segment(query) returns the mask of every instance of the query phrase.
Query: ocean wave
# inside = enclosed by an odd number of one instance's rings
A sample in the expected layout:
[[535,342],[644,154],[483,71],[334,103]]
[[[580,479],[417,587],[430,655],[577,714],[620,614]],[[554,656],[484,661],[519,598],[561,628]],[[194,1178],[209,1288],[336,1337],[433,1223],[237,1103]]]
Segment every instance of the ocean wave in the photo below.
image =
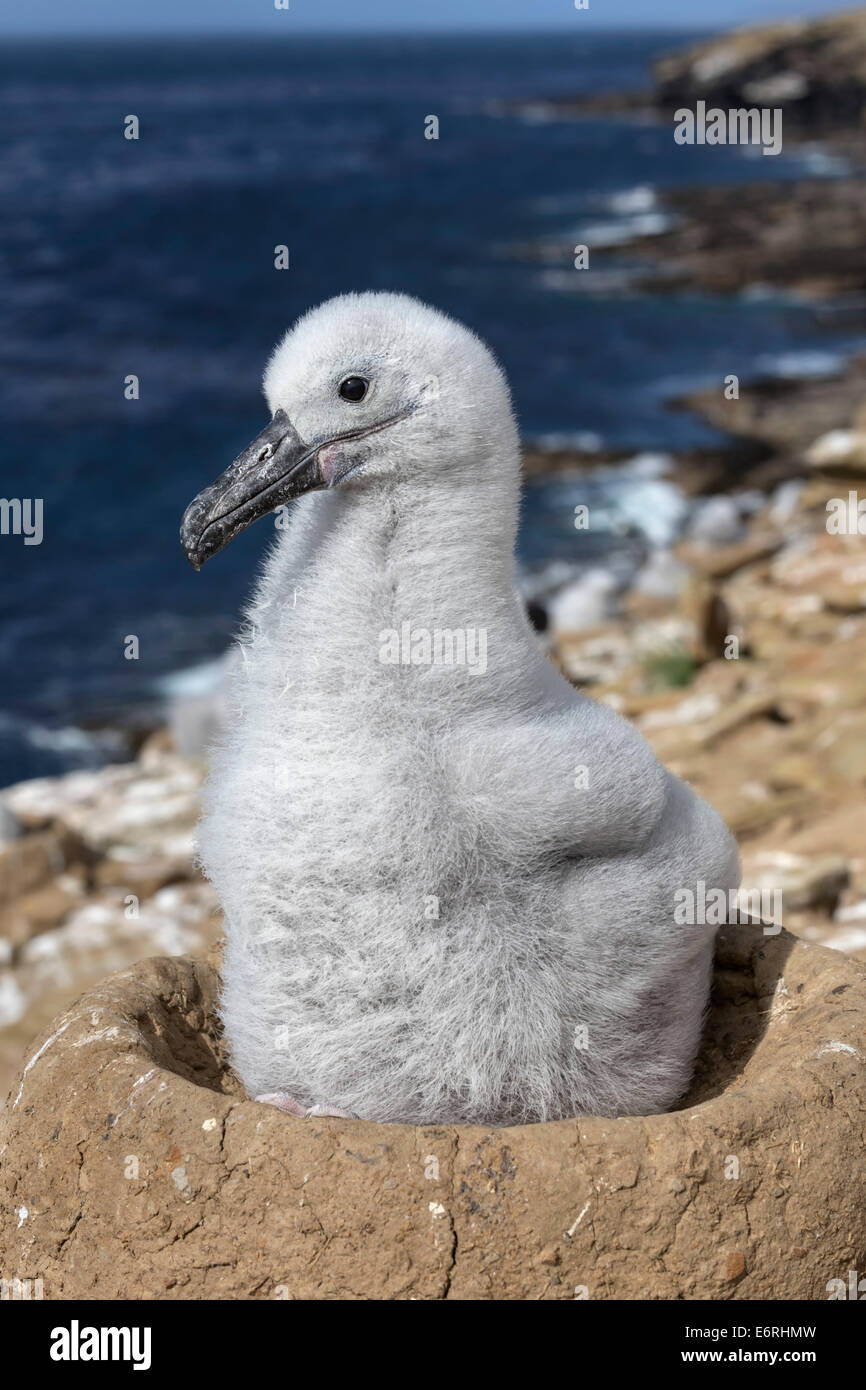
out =
[[674,225],[674,218],[660,211],[647,211],[623,217],[615,220],[586,224],[579,228],[578,235],[590,247],[609,247],[623,245],[638,237],[654,236],[659,235],[668,230]]
[[844,364],[844,357],[840,354],[828,351],[803,349],[759,356],[756,363],[757,369],[764,375],[785,379],[814,378],[830,377],[841,370]]
[[630,216],[646,213],[656,208],[658,204],[656,191],[651,185],[643,184],[621,190],[609,196],[605,201],[607,208],[612,212],[621,216]]
[[20,749],[31,749],[29,759],[25,760],[26,775],[53,775],[58,772],[95,768],[112,761],[124,761],[131,752],[126,734],[122,728],[105,727],[92,730],[74,724],[54,725],[42,722],[7,711],[0,711],[0,785],[6,785],[19,779],[22,774]]

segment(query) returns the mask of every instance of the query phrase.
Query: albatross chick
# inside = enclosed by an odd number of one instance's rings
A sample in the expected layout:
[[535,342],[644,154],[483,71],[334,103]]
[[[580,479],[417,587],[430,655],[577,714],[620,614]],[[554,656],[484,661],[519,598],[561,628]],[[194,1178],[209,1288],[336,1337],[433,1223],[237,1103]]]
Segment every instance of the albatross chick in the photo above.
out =
[[735,887],[739,872],[735,844],[716,812],[661,766],[643,737],[616,713],[575,690],[546,662],[516,593],[513,554],[518,515],[519,448],[506,379],[487,348],[466,327],[406,296],[370,293],[332,299],[299,320],[270,357],[263,383],[272,421],[218,481],[195,498],[182,521],[182,544],[196,569],[255,519],[280,508],[277,536],[254,596],[229,694],[227,728],[213,759],[200,834],[201,860],[223,903],[227,932],[222,1013],[235,1068],[251,1094],[297,1114],[349,1114],[380,1122],[512,1124],[591,1113],[616,1115],[664,1111],[682,1095],[691,1078],[710,986],[715,928],[676,921],[677,891]]

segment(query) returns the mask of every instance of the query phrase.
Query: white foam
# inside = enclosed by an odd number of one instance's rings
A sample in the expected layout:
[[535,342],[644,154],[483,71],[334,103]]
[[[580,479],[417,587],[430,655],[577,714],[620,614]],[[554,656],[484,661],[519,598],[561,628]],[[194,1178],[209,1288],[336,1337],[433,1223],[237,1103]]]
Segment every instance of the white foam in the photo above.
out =
[[843,364],[843,359],[837,354],[826,351],[803,349],[774,354],[766,354],[759,357],[756,364],[760,371],[781,379],[819,378],[830,376],[839,371]]
[[218,658],[167,674],[158,680],[157,688],[162,695],[170,699],[206,696],[214,693],[219,689],[224,678],[230,657],[230,652],[226,652]]
[[607,206],[610,210],[619,215],[632,215],[645,213],[657,207],[657,197],[654,189],[649,185],[643,184],[614,193],[607,201]]
[[603,221],[582,226],[579,233],[582,240],[590,247],[609,247],[623,245],[639,237],[657,236],[668,230],[673,224],[672,218],[658,210],[637,214],[614,221]]

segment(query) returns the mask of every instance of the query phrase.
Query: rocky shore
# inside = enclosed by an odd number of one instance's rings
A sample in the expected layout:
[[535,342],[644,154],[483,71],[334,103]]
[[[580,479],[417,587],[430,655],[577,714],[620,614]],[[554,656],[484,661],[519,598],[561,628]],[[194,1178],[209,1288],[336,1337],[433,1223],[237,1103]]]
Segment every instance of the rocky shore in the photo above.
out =
[[[547,103],[550,115],[578,119],[600,112],[670,124],[673,139],[673,112],[704,102],[707,109],[770,109],[782,111],[783,148],[809,156],[819,176],[737,185],[735,197],[729,187],[670,188],[656,192],[649,217],[639,218],[614,243],[590,246],[593,261],[621,265],[631,287],[657,294],[695,288],[717,294],[786,292],[813,301],[832,296],[862,296],[866,284],[866,264],[862,252],[866,222],[863,127],[866,116],[866,7],[821,20],[795,22],[743,29],[671,54],[656,63],[649,92],[596,94],[587,99],[570,97]],[[519,259],[571,264],[573,237],[568,244],[521,245],[513,250]],[[847,319],[863,324],[866,305],[848,304]]]
[[198,795],[204,769],[202,762],[179,755],[166,733],[149,739],[134,762],[23,783],[4,791],[0,803],[0,1080],[0,1094],[5,1095],[28,1043],[81,991],[111,973],[153,954],[202,954],[219,934],[221,919],[214,893],[195,871],[193,834],[199,808]]
[[[567,93],[545,100],[545,109],[564,118],[602,112],[667,118],[677,109],[705,101],[708,107],[731,108],[770,107],[783,109],[785,129],[801,140],[831,135],[838,144],[863,149],[856,138],[866,110],[866,8],[859,7],[819,19],[791,20],[737,29],[686,47],[659,58],[653,66],[650,86],[644,91],[601,91],[583,97]],[[529,103],[530,112],[539,103]]]
[[655,107],[667,112],[702,99],[714,107],[773,106],[783,108],[786,124],[812,139],[819,132],[846,137],[861,124],[866,106],[866,9],[858,8],[816,20],[792,20],[736,30],[663,58],[655,66],[653,100]]

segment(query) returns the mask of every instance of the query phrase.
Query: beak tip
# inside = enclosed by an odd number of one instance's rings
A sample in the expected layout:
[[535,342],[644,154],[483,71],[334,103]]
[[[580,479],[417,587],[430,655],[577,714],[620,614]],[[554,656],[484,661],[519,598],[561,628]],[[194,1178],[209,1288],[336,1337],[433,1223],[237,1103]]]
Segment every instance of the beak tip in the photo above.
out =
[[181,547],[186,558],[191,566],[196,572],[200,571],[203,561],[199,556],[197,544],[192,541],[185,525],[183,525],[180,532],[180,541]]
[[204,489],[187,507],[180,525],[181,546],[192,568],[198,572],[206,561],[215,555],[250,523],[304,492],[323,486],[314,450],[302,441],[283,410],[278,408],[271,422],[214,483]]

